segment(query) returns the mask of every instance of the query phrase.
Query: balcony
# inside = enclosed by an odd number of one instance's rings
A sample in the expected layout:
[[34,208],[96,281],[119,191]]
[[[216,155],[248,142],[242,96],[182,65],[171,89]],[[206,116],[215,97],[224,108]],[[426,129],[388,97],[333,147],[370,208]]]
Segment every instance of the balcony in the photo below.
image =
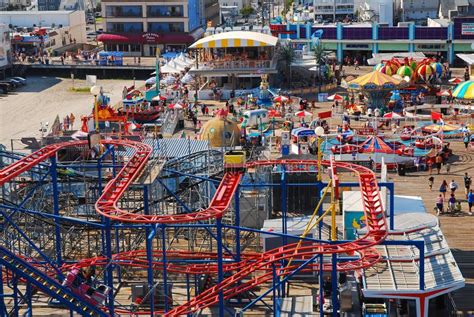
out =
[[190,72],[195,73],[205,72],[214,73],[222,72],[231,73],[238,73],[242,74],[255,73],[276,73],[276,57],[271,60],[236,60],[232,61],[222,60],[216,60],[200,62],[198,64],[198,68],[194,64],[190,71]]

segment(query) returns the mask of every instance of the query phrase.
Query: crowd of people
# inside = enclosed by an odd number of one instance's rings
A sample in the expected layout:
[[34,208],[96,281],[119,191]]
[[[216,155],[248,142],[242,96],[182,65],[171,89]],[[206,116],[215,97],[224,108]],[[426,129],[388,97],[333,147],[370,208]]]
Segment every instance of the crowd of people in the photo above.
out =
[[[458,213],[462,212],[462,200],[456,197],[456,193],[459,187],[457,183],[453,180],[449,183],[444,179],[441,183],[439,190],[439,194],[436,199],[436,207],[435,207],[437,215],[447,213],[451,214]],[[464,186],[464,199],[466,200],[468,209],[467,214],[472,216],[472,208],[474,204],[474,194],[471,188],[472,182],[471,176],[466,172],[463,178]],[[432,190],[434,182],[434,177],[430,175],[428,182],[430,190]],[[447,202],[447,208],[444,207]]]

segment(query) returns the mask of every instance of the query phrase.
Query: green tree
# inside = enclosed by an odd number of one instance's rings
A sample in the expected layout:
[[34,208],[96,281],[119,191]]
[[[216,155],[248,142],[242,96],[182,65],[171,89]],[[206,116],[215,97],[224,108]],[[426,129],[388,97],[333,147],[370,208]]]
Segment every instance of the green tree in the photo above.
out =
[[253,7],[249,6],[247,6],[243,7],[240,11],[241,15],[245,17],[247,17],[254,13],[255,9],[254,11]]
[[328,58],[328,52],[326,52],[321,44],[319,44],[314,47],[314,54],[318,71],[319,83],[319,92],[321,89],[321,82],[324,74],[322,72],[322,68],[326,66]]
[[283,45],[279,47],[278,52],[278,60],[284,64],[286,79],[287,77],[288,86],[291,82],[291,65],[295,60],[296,57],[294,49],[289,45]]

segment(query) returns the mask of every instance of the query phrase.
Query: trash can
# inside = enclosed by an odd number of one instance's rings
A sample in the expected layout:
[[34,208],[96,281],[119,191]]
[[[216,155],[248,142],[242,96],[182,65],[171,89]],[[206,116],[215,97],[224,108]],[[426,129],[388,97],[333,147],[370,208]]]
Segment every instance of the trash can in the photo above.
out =
[[401,176],[405,176],[406,174],[406,165],[404,164],[399,164],[398,167],[398,175]]

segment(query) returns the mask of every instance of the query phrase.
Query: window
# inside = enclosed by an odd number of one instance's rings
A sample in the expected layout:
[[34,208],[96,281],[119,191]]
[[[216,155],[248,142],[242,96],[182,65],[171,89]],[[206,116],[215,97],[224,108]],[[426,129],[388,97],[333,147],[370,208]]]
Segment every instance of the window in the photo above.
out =
[[167,32],[184,32],[184,23],[176,22],[152,22],[148,23],[148,32],[158,33]]
[[143,24],[140,22],[111,22],[107,23],[107,32],[124,33],[139,33],[143,32]]
[[128,52],[129,50],[129,45],[127,44],[117,44],[117,51],[124,52]]
[[137,44],[130,44],[130,51],[133,52],[141,52],[141,45]]
[[147,16],[150,17],[181,17],[185,16],[183,15],[184,9],[183,11],[183,6],[177,5],[172,5],[168,6],[164,5],[149,5],[151,6],[147,6]]
[[130,5],[121,6],[117,5],[113,5],[115,6],[106,6],[106,17],[142,17],[142,6]]

